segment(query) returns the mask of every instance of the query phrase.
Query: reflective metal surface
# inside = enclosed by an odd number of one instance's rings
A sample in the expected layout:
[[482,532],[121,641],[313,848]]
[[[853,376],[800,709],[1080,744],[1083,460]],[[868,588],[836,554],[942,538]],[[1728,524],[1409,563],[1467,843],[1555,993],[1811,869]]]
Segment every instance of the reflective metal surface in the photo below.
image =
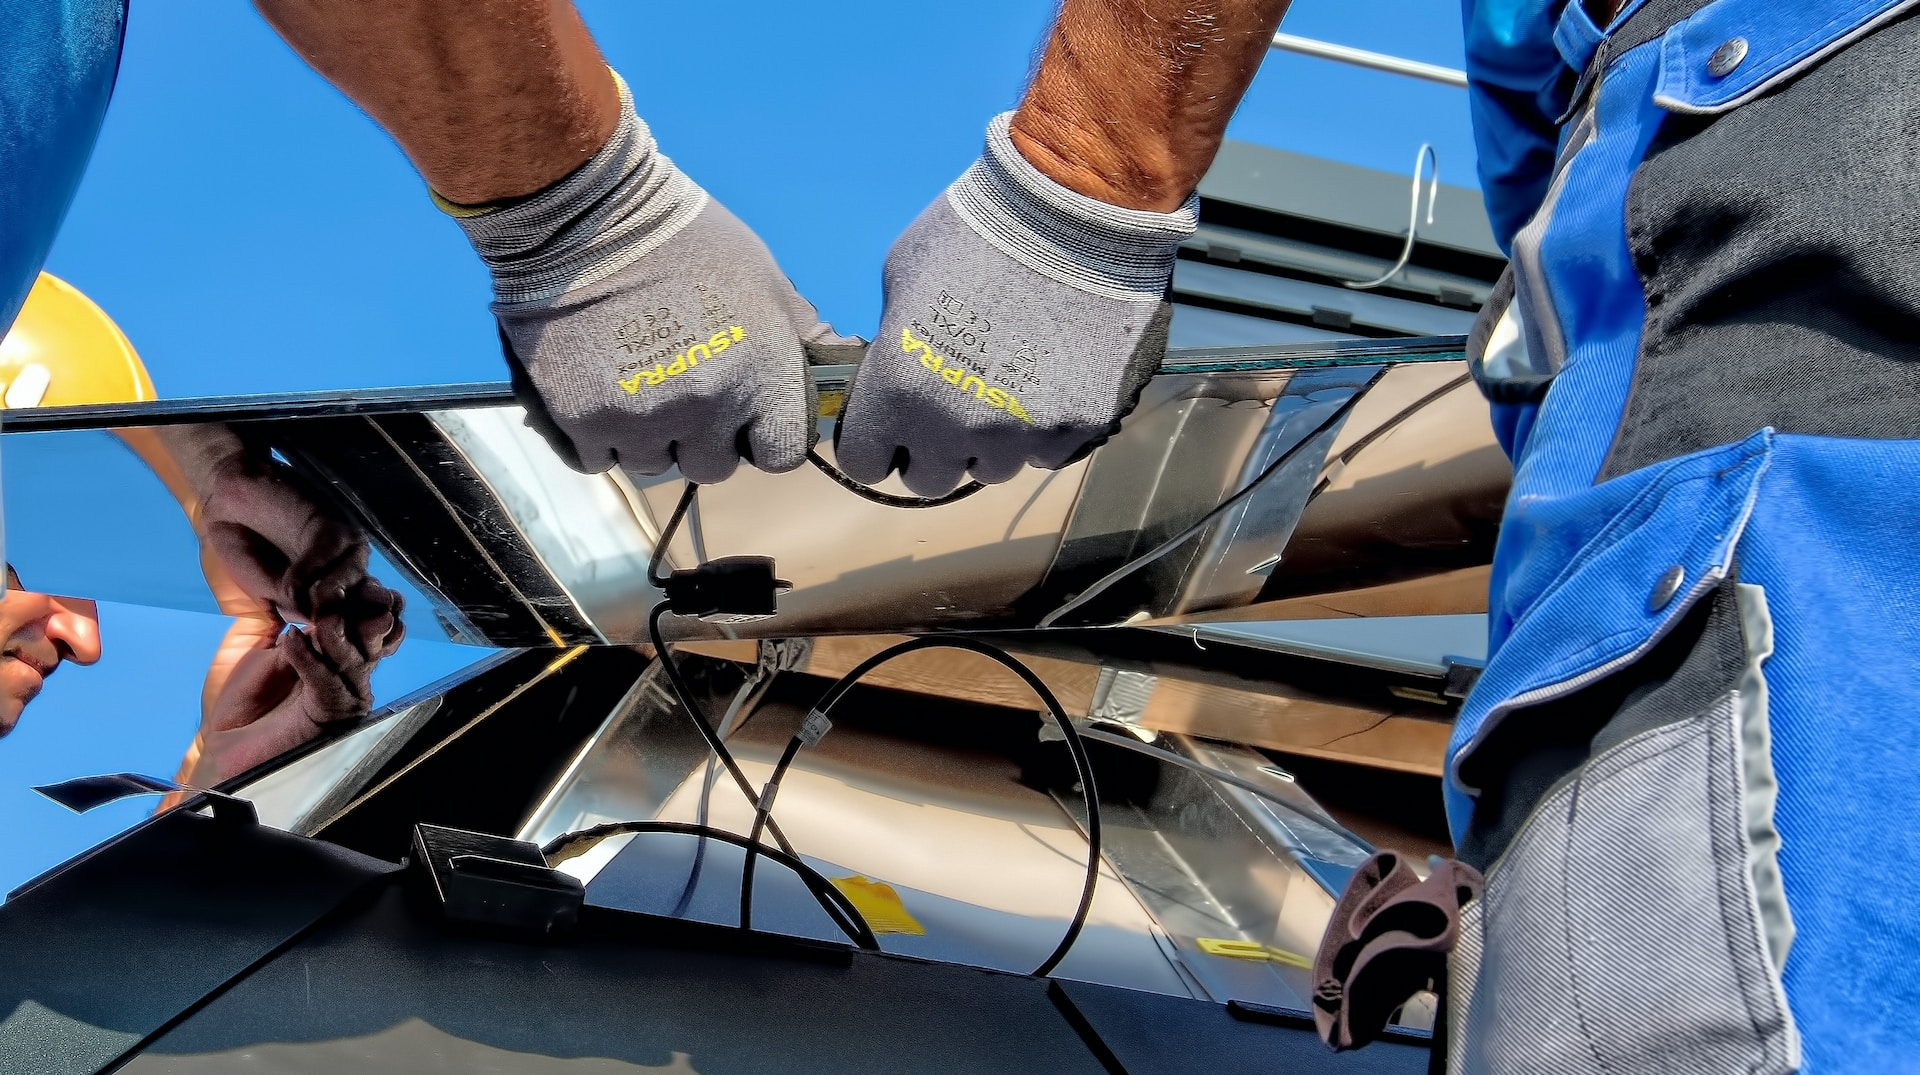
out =
[[[812,468],[774,476],[743,468],[730,481],[701,489],[696,508],[664,554],[669,569],[737,553],[770,556],[793,587],[772,617],[730,624],[667,618],[670,637],[761,637],[1178,621],[1271,606],[1269,618],[1480,611],[1485,597],[1471,584],[1445,584],[1486,563],[1508,476],[1451,338],[1174,352],[1118,435],[1086,460],[1059,472],[1030,471],[951,505],[910,511],[860,499]],[[39,431],[222,418],[245,441],[284,459],[358,525],[421,600],[411,613],[416,631],[431,618],[455,641],[504,647],[640,641],[657,592],[647,579],[647,562],[683,485],[677,480],[578,475],[563,466],[497,389],[469,387],[347,398],[188,401],[27,412],[8,417],[8,467],[19,454],[56,466],[64,451],[13,452],[16,443],[89,435]],[[18,504],[9,523],[17,545],[56,559],[66,543],[58,514]],[[79,589],[111,598],[116,585],[167,604],[181,588],[159,583],[192,567],[174,561]],[[848,368],[815,368],[829,413]],[[88,566],[54,563],[55,574],[80,581]],[[822,453],[830,455],[831,416],[822,413]]]
[[[949,704],[914,695],[867,691],[837,713],[833,732],[799,756],[783,785],[776,816],[802,858],[829,877],[885,883],[898,902],[893,922],[877,926],[885,951],[1024,973],[1057,938],[1084,870],[1086,801],[1050,776],[1039,719],[1012,709]],[[1087,929],[1057,973],[1066,978],[1218,1002],[1233,999],[1303,1009],[1311,990],[1305,970],[1209,953],[1200,942],[1249,942],[1310,954],[1346,874],[1368,849],[1268,760],[1244,748],[1170,734],[1160,746],[1268,788],[1278,803],[1210,782],[1185,768],[1115,752],[1098,755],[1106,856]],[[598,683],[599,725],[564,757],[530,753],[521,767],[551,774],[529,789],[495,794],[526,806],[503,828],[536,843],[612,821],[703,822],[741,833],[751,825],[752,808],[725,777],[711,778],[705,744],[673,700],[660,664],[591,666],[582,663],[497,665],[457,697],[428,696],[399,707],[391,720],[321,749],[237,790],[260,805],[263,822],[362,845],[380,825],[404,829],[407,815],[367,789],[420,780],[429,816],[460,820],[434,782],[471,784],[481,773],[443,761],[468,738],[489,734],[472,716],[496,711],[507,722],[538,720],[538,704],[519,716],[508,709],[530,673],[557,691],[567,683]],[[614,837],[561,867],[587,881],[589,903],[730,925],[737,917],[741,858],[733,847],[681,836]],[[687,655],[678,661],[751,780],[760,784],[825,680]],[[756,884],[756,927],[829,941],[839,937],[808,894],[779,870],[766,870]],[[505,724],[491,731],[503,750],[534,745]],[[347,804],[324,820],[319,801]],[[375,735],[383,745],[370,751],[355,740]]]

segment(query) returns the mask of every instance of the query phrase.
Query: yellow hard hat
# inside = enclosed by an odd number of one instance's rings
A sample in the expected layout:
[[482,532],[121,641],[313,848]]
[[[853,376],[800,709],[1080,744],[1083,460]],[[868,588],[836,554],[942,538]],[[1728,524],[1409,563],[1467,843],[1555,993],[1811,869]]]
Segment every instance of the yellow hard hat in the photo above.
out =
[[0,403],[8,408],[154,400],[157,396],[148,373],[127,337],[100,307],[76,288],[44,271],[37,279],[12,327],[0,341]]

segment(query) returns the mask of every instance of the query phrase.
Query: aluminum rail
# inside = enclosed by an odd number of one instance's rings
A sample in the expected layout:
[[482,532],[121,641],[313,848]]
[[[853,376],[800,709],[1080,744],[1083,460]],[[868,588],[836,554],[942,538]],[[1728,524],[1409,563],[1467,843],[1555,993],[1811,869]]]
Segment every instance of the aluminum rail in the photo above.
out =
[[1283,33],[1276,33],[1269,46],[1274,49],[1343,63],[1463,88],[1467,86],[1467,77],[1464,71]]

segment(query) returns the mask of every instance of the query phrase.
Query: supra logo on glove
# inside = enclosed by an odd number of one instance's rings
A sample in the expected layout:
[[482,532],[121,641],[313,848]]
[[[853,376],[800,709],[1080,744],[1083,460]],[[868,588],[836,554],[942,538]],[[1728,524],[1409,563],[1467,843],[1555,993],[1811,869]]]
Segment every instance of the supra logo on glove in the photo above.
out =
[[996,409],[1000,409],[1028,424],[1033,424],[1031,419],[1019,401],[1010,393],[1001,388],[988,386],[981,376],[969,372],[959,365],[948,365],[927,341],[914,338],[911,329],[902,328],[902,350],[907,356],[918,353],[920,364],[947,384],[958,388],[964,393],[971,391],[975,399]]
[[657,387],[670,378],[687,372],[698,365],[702,359],[711,359],[726,351],[729,347],[744,340],[745,332],[741,326],[735,325],[724,331],[714,333],[707,342],[693,345],[675,357],[671,363],[656,363],[652,369],[641,369],[628,378],[620,378],[616,381],[629,395],[636,394],[642,386]]

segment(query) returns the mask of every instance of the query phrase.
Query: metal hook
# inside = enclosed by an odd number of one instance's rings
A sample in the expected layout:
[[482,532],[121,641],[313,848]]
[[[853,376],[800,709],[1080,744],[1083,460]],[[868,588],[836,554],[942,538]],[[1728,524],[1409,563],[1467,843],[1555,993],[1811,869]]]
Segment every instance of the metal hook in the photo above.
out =
[[1361,282],[1346,281],[1345,286],[1354,289],[1369,289],[1381,286],[1396,277],[1406,266],[1414,249],[1419,223],[1420,187],[1423,167],[1430,159],[1432,163],[1432,172],[1428,189],[1426,224],[1430,227],[1434,222],[1434,217],[1438,186],[1438,170],[1437,151],[1431,144],[1424,143],[1418,148],[1412,176],[1410,195],[1410,216],[1406,239],[1398,259],[1385,274],[1373,280]]

